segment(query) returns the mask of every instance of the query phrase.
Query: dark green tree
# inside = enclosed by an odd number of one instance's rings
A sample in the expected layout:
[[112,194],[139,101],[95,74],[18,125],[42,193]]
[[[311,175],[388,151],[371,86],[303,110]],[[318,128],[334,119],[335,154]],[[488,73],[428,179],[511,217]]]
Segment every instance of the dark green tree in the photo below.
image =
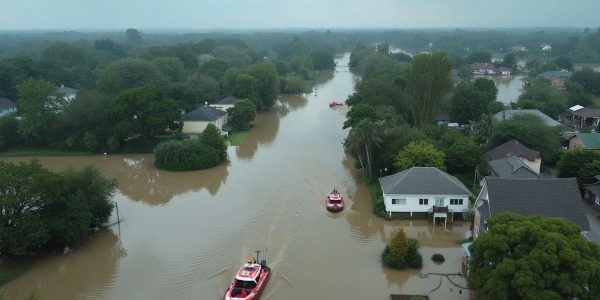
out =
[[235,80],[234,87],[233,95],[239,98],[246,99],[253,101],[258,109],[263,109],[262,102],[258,98],[258,89],[257,84],[255,78],[249,75],[245,74],[238,74]]
[[516,64],[516,56],[512,53],[507,53],[504,57],[503,62],[502,60],[502,65],[508,67],[514,67]]
[[210,123],[203,131],[199,138],[200,142],[215,149],[222,162],[227,159],[227,145],[221,131],[214,124]]
[[6,150],[19,144],[22,142],[21,138],[18,132],[18,121],[16,118],[16,113],[11,113],[0,117],[0,151]]
[[231,121],[237,130],[249,130],[250,126],[250,122],[256,117],[257,110],[255,105],[252,101],[245,99],[235,101],[234,106],[231,113],[232,117]]
[[154,65],[147,61],[139,59],[122,59],[108,64],[103,71],[101,71],[98,77],[97,86],[100,90],[108,94],[117,94],[126,89],[139,87],[152,84],[157,84],[162,83],[164,79]]
[[158,86],[152,85],[148,86],[126,90],[120,93],[112,102],[109,109],[109,117],[113,124],[114,132],[120,139],[140,137],[142,141],[147,141],[156,135],[164,132],[167,128],[176,129],[177,127],[176,121],[180,121],[180,111],[175,101],[166,98],[162,89]]
[[23,119],[19,123],[18,127],[19,133],[23,138],[26,143],[38,146],[45,145],[51,136],[51,133],[59,114],[66,104],[66,100],[59,94],[56,87],[47,81],[39,79],[29,79],[17,86],[19,97],[17,103],[19,108],[19,112]]
[[343,129],[349,128],[354,126],[363,120],[376,121],[377,117],[375,111],[371,105],[367,104],[359,104],[351,106],[349,113],[347,113],[346,120],[343,125]]
[[140,32],[136,29],[132,28],[130,28],[125,31],[125,37],[127,42],[131,44],[141,44],[142,42],[142,36]]
[[581,234],[581,228],[572,222],[562,218],[550,218],[538,216],[526,217],[514,214],[500,214],[493,217],[488,221],[489,231],[477,238],[470,247],[471,258],[469,264],[470,273],[469,286],[475,289],[480,296],[496,299],[593,299],[600,297],[600,287],[597,283],[600,278],[600,249],[596,243],[586,240]]
[[335,66],[333,54],[327,51],[323,50],[316,50],[312,52],[311,52],[310,56],[313,62],[314,69],[317,70],[329,70],[334,68]]
[[520,96],[517,102],[518,106],[525,109],[537,109],[552,117],[556,118],[566,110],[567,97],[565,93],[556,89],[546,80],[538,80]]
[[573,63],[571,59],[567,57],[563,56],[562,56],[555,58],[554,62],[558,67],[560,69],[568,70],[572,70],[573,68]]
[[159,57],[153,59],[152,63],[156,68],[162,76],[165,79],[170,82],[179,82],[184,80],[185,74],[185,70],[183,65],[181,61],[178,57]]
[[280,88],[279,77],[275,65],[271,63],[264,62],[255,64],[249,67],[248,74],[252,76],[256,81],[257,92],[259,101],[261,105],[256,107],[263,108],[271,107],[274,103],[276,99],[279,94],[279,86]]
[[457,121],[461,124],[467,124],[470,122],[474,122],[479,121],[482,115],[487,112],[491,104],[495,101],[497,90],[493,81],[483,78],[479,78],[474,81],[462,83],[457,86],[450,101],[450,116],[453,121]]
[[480,51],[476,52],[474,52],[468,55],[467,60],[468,64],[477,63],[490,63],[491,61],[492,56],[490,52]]
[[438,111],[441,104],[442,99],[450,89],[452,85],[450,74],[452,67],[452,62],[446,53],[437,52],[432,54],[422,54],[415,56],[406,70],[405,76],[406,80],[406,93],[409,106],[416,126],[420,127],[427,123],[431,122]]
[[[600,173],[590,174],[594,172],[597,165],[592,163],[600,160],[600,153],[586,149],[576,149],[561,153],[559,161],[557,163],[558,177],[567,178],[576,177],[580,187],[584,184],[595,182],[594,176],[599,175]],[[584,166],[586,169],[584,172]]]

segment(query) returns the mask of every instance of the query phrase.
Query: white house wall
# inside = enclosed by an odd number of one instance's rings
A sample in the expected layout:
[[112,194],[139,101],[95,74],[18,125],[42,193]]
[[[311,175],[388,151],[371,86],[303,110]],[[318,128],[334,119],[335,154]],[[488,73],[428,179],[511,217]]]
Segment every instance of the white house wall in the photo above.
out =
[[225,123],[227,115],[225,115],[215,121],[211,122],[203,121],[184,121],[183,124],[182,132],[188,134],[200,134],[208,125],[210,123],[214,124],[220,131],[222,129],[221,128]]
[[[393,212],[416,213],[428,212],[430,208],[434,206],[436,198],[443,198],[444,200],[443,206],[448,206],[448,208],[454,212],[462,212],[467,210],[469,205],[469,195],[418,195],[388,194],[384,194],[384,201],[387,212]],[[450,199],[463,199],[463,205],[450,205]],[[406,199],[406,204],[392,204],[392,199]],[[428,205],[420,205],[418,201],[423,198],[428,198]]]

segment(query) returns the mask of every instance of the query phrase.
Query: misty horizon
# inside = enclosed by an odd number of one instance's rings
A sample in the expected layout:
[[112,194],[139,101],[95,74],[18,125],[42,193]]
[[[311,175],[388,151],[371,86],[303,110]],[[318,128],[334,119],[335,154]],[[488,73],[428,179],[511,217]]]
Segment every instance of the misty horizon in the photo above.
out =
[[331,29],[336,30],[371,29],[474,29],[573,28],[600,27],[597,14],[600,9],[600,1],[582,0],[566,4],[556,0],[533,0],[525,2],[514,0],[508,0],[501,3],[485,3],[473,0],[456,0],[452,1],[432,0],[426,2],[414,0],[376,0],[368,2],[355,0],[345,1],[338,0],[326,1],[304,0],[291,3],[281,0],[256,0],[251,3],[237,0],[213,1],[200,1],[184,0],[173,3],[156,0],[119,2],[115,0],[81,2],[76,0],[39,1],[31,0],[5,0],[0,2],[0,31],[25,30],[113,30],[135,28],[149,30],[248,30],[253,31],[283,29]]

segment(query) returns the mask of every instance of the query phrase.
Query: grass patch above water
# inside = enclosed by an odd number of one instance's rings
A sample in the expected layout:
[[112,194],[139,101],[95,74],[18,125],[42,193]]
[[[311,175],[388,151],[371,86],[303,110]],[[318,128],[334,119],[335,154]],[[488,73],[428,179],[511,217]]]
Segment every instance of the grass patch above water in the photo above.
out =
[[246,139],[248,137],[249,133],[249,131],[241,131],[237,132],[230,134],[227,140],[228,141],[230,145],[235,146],[241,145]]
[[14,148],[0,153],[0,157],[7,157],[30,156],[84,156],[91,155],[90,153],[82,152],[71,152],[58,150],[46,149],[21,148],[20,148]]
[[0,271],[0,286],[1,286],[15,279],[21,275],[30,267],[30,263],[28,262],[23,262],[19,263],[16,263],[12,266],[7,268]]

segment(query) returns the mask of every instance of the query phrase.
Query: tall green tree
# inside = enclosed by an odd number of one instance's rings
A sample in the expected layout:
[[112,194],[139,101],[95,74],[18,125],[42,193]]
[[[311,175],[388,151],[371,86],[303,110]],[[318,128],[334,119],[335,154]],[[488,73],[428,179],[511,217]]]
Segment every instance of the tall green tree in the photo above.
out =
[[45,143],[51,139],[51,133],[59,114],[66,104],[66,100],[59,94],[56,87],[47,81],[39,79],[29,79],[17,86],[19,97],[17,102],[20,114],[23,118],[18,127],[19,133],[23,138],[26,143],[38,146],[47,144]]
[[310,56],[313,62],[314,69],[317,70],[329,70],[334,68],[335,66],[334,58],[333,54],[327,51],[323,50],[316,50],[312,52],[311,52]]
[[600,153],[586,149],[576,149],[561,153],[560,158],[557,163],[557,168],[559,172],[558,177],[567,178],[576,177],[580,188],[584,184],[592,183],[596,181],[595,176],[600,174],[600,170],[598,168],[600,161]]
[[445,156],[444,152],[437,149],[431,144],[421,141],[415,141],[408,144],[398,155],[395,162],[395,166],[400,170],[404,170],[413,167],[435,167],[441,170],[445,170],[444,160]]
[[[365,176],[372,179],[372,153],[373,148],[379,148],[381,145],[381,133],[383,130],[383,124],[379,122],[374,122],[370,120],[363,120],[353,127],[345,141],[344,144],[345,149],[353,155],[359,160]],[[364,160],[366,158],[366,165],[365,167]]]
[[517,103],[520,108],[529,109],[537,109],[550,116],[555,118],[566,110],[567,97],[565,93],[556,89],[546,80],[538,80],[529,88],[525,92],[519,96]]
[[471,258],[469,264],[470,273],[469,286],[475,289],[481,297],[497,299],[595,299],[600,298],[600,287],[597,283],[600,278],[600,250],[598,245],[585,239],[581,234],[581,228],[572,222],[562,218],[550,218],[538,216],[526,217],[514,214],[500,214],[493,217],[488,221],[489,231],[477,238],[470,247]]
[[271,63],[264,62],[255,64],[249,67],[248,74],[252,76],[256,81],[257,90],[258,94],[258,98],[260,102],[259,108],[265,108],[270,107],[274,104],[276,99],[279,94],[279,90],[280,86],[279,77],[275,65]]
[[452,68],[452,62],[446,53],[438,52],[430,54],[422,54],[415,56],[407,68],[405,73],[406,83],[406,93],[409,106],[416,126],[420,127],[427,123],[431,122],[438,111],[443,97],[445,96],[452,86],[452,82],[450,76],[450,72]]
[[474,122],[479,121],[484,113],[488,111],[490,104],[496,99],[497,89],[493,81],[483,78],[479,78],[474,81],[462,83],[457,86],[450,101],[450,116],[453,121],[457,121],[461,124],[467,124],[470,122]]
[[165,79],[170,82],[179,82],[184,80],[185,76],[185,71],[182,61],[177,57],[160,57],[152,59],[152,63]]
[[255,104],[251,101],[247,99],[243,99],[235,101],[234,106],[231,113],[232,117],[232,122],[236,129],[241,130],[249,130],[250,126],[250,122],[256,117],[257,110]]
[[141,32],[136,29],[132,28],[130,28],[125,31],[125,37],[127,42],[133,44],[141,44],[142,42],[142,37]]
[[215,149],[219,156],[223,162],[227,157],[227,145],[223,137],[222,133],[213,123],[209,123],[200,136],[200,142]]
[[359,104],[351,106],[350,110],[347,114],[347,118],[343,125],[343,129],[349,128],[354,126],[363,120],[375,121],[377,120],[377,116],[373,107],[368,104]]
[[167,128],[176,129],[177,127],[176,121],[180,121],[180,111],[175,101],[166,98],[162,88],[154,85],[126,90],[120,93],[112,102],[109,109],[109,117],[113,122],[113,128],[115,135],[122,139],[140,137],[142,141],[146,141],[158,134],[163,133]]
[[164,80],[160,73],[154,65],[147,61],[139,59],[121,59],[113,62],[107,65],[104,70],[101,71],[98,77],[97,86],[103,92],[114,95],[126,89],[140,87],[152,84],[158,84],[163,82]]
[[235,77],[234,89],[233,93],[236,97],[244,99],[248,99],[254,102],[257,108],[260,109],[264,108],[262,102],[258,98],[258,90],[257,83],[255,78],[249,75],[245,74],[238,74],[236,78]]

